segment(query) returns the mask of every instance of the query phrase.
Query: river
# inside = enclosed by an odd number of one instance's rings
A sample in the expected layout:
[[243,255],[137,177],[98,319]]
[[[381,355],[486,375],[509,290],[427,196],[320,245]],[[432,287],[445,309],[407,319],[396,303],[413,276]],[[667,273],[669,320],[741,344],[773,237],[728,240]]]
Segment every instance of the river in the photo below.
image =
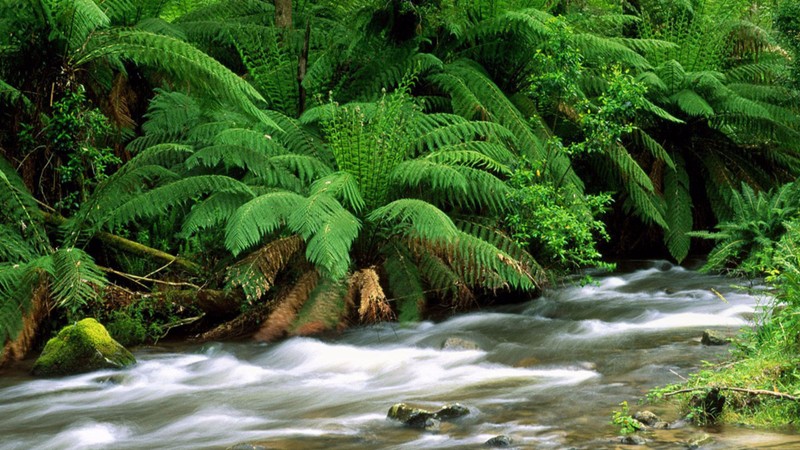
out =
[[[120,372],[105,371],[57,379],[36,379],[13,369],[0,378],[0,449],[222,449],[244,441],[276,449],[354,449],[483,448],[484,441],[501,433],[512,437],[517,448],[580,449],[617,448],[615,429],[609,422],[611,412],[625,399],[637,410],[636,402],[652,387],[676,382],[706,362],[724,360],[730,348],[702,346],[699,341],[703,329],[710,328],[731,332],[748,325],[762,299],[730,285],[731,280],[705,275],[660,261],[636,263],[630,270],[596,278],[594,285],[553,288],[535,301],[460,315],[439,323],[425,322],[409,325],[386,324],[351,330],[333,340],[294,338],[276,344],[230,343],[195,346],[158,346],[134,349],[139,364]],[[715,440],[707,448],[800,448],[800,436],[728,426],[704,431],[690,427],[648,435],[650,448],[676,448],[697,433],[708,432]],[[385,419],[390,405],[399,401],[431,409],[457,401],[470,409],[470,415],[431,433],[407,429]],[[476,343],[479,349],[442,348],[444,341],[455,336]],[[675,412],[665,405],[653,410],[674,419]]]

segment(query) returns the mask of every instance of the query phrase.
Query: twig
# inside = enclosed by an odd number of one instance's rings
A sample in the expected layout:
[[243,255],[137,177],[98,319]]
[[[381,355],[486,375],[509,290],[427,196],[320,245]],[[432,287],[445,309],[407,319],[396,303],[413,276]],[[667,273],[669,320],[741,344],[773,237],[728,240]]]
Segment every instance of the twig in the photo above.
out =
[[131,274],[119,271],[109,268],[105,267],[101,267],[101,270],[110,273],[135,281],[141,285],[138,281],[143,281],[165,285],[171,286],[175,286],[188,287],[200,290],[201,287],[191,283],[185,282],[171,282],[144,277]]
[[[758,389],[749,389],[723,386],[721,387],[713,387],[714,389],[729,391],[745,393],[753,395],[757,395],[772,396],[777,398],[800,402],[800,397],[778,392]],[[712,387],[699,387],[697,388],[691,388],[683,389],[663,394],[665,398],[680,394],[706,390]]]
[[687,378],[681,375],[675,371],[671,369],[669,369],[670,372],[678,377],[684,381],[687,381]]

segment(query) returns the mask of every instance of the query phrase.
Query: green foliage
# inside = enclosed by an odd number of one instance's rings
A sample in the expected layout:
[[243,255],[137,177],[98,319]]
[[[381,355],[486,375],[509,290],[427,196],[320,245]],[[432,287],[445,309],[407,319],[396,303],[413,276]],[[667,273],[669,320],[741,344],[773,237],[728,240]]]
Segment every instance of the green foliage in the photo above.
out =
[[750,186],[742,185],[741,191],[733,191],[731,202],[733,210],[732,218],[717,225],[717,231],[709,233],[691,233],[692,236],[713,239],[718,241],[709,255],[705,268],[709,270],[729,270],[736,274],[759,276],[774,267],[777,247],[782,238],[787,232],[787,223],[797,221],[800,208],[797,183],[789,183],[777,189],[766,192],[755,192]]
[[643,429],[644,427],[642,423],[635,419],[630,414],[629,407],[627,401],[623,401],[618,405],[622,408],[619,410],[614,410],[612,413],[611,424],[618,427],[620,435],[625,435],[633,433]]
[[611,266],[602,262],[601,255],[596,247],[597,241],[609,239],[604,224],[599,218],[611,202],[610,195],[586,195],[579,197],[572,195],[566,190],[557,188],[552,184],[541,178],[541,170],[528,166],[524,166],[516,170],[509,183],[513,189],[510,193],[511,213],[506,215],[505,220],[513,238],[522,246],[529,249],[547,267],[556,271],[568,271],[586,267],[598,266],[607,268]]
[[44,130],[44,137],[61,162],[56,169],[64,190],[69,191],[55,202],[55,208],[64,213],[69,213],[77,209],[96,185],[107,178],[109,169],[122,162],[114,153],[111,148],[102,145],[106,138],[111,132],[111,127],[106,117],[97,109],[87,106],[84,89],[80,87],[75,91],[67,92],[62,99],[54,103],[52,114]]

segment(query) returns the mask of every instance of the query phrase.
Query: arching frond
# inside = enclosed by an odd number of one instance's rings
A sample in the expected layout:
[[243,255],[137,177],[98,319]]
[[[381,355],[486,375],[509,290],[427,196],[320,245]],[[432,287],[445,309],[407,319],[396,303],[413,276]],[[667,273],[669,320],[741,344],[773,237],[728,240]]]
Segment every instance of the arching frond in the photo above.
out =
[[288,227],[301,235],[307,244],[306,253],[306,258],[322,271],[323,275],[335,280],[343,279],[350,267],[350,250],[353,242],[358,235],[360,224],[359,220],[339,203],[333,196],[323,192],[318,192],[299,202],[288,218],[287,223]]
[[56,305],[75,311],[89,302],[100,297],[100,291],[107,283],[104,274],[89,255],[77,248],[62,248],[52,254],[53,279],[52,292]]
[[448,215],[431,204],[421,200],[411,199],[399,199],[374,210],[367,216],[367,220],[374,223],[399,224],[398,232],[417,238],[438,242],[449,242],[456,238],[459,232]]
[[264,194],[249,201],[237,209],[227,222],[225,246],[235,255],[260,242],[265,235],[274,231],[284,224],[291,214],[305,202],[305,198],[295,193],[282,191]]
[[319,179],[312,184],[311,189],[311,194],[316,194],[325,193],[332,196],[351,209],[354,213],[359,213],[365,208],[365,203],[360,191],[357,181],[353,175],[347,172],[343,172],[339,171]]
[[190,235],[202,229],[210,228],[218,225],[225,224],[243,204],[252,199],[251,195],[247,193],[235,191],[231,192],[222,191],[214,193],[204,200],[194,205],[183,223],[181,234]]
[[172,207],[186,203],[198,196],[220,191],[240,192],[254,196],[253,192],[246,185],[232,178],[216,175],[205,175],[181,179],[138,195],[110,211],[105,212],[103,221],[111,227],[127,223],[134,220],[155,217],[164,213]]
[[664,239],[670,253],[679,263],[687,257],[690,247],[690,237],[687,233],[691,232],[693,224],[692,199],[690,194],[689,177],[682,157],[675,155],[676,163],[674,170],[668,170],[664,175],[664,197],[666,204],[665,217],[668,228],[665,232]]
[[76,58],[76,65],[82,65],[101,58],[121,58],[129,60],[138,65],[156,68],[174,79],[191,85],[238,107],[267,126],[279,129],[278,125],[268,117],[255,104],[259,102],[265,102],[263,98],[254,88],[218,62],[189,44],[171,37],[151,33],[143,31],[132,30],[106,33],[93,38],[94,43]]

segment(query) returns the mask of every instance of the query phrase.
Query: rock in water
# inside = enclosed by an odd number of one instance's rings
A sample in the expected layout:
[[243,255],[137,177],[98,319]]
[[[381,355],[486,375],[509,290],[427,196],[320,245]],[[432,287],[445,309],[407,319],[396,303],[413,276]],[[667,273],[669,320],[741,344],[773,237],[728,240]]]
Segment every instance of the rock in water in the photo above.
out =
[[703,345],[710,346],[714,346],[727,345],[731,341],[721,333],[711,330],[705,330],[702,335],[701,342]]
[[653,426],[660,421],[659,417],[655,414],[650,411],[645,410],[641,411],[635,413],[633,417],[635,419],[647,426]]
[[404,403],[399,403],[392,406],[387,414],[387,418],[401,422],[410,427],[422,429],[437,428],[439,420],[436,418],[434,413],[423,409],[415,408],[409,406]]
[[433,414],[438,420],[446,421],[458,418],[465,416],[469,414],[469,409],[461,404],[456,403],[454,404],[446,405]]
[[480,350],[480,346],[476,342],[458,337],[448,337],[442,345],[442,350]]
[[492,438],[486,441],[485,444],[486,446],[493,447],[501,448],[512,447],[513,441],[511,437],[504,435],[500,435]]
[[640,436],[636,435],[626,435],[628,436],[623,436],[619,438],[619,442],[624,445],[628,445],[637,446],[645,445],[647,443],[646,439]]
[[136,363],[134,356],[126,349],[112,338],[104,327],[94,319],[88,318],[62,329],[55,338],[49,339],[42,353],[34,364],[32,371],[33,375],[40,376],[61,376],[81,373],[104,369],[117,369],[126,367]]
[[436,431],[440,428],[441,421],[446,421],[462,417],[469,414],[469,409],[466,407],[457,403],[444,406],[435,412],[417,408],[410,407],[404,403],[399,403],[392,406],[387,414],[387,418],[401,422],[412,428],[424,429],[428,431]]

